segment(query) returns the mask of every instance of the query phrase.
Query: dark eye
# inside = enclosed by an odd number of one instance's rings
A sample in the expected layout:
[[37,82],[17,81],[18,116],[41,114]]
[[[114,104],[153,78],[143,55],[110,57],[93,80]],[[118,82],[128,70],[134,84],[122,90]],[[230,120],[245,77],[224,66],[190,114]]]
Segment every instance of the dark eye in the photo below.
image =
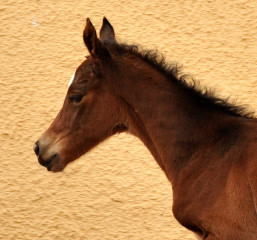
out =
[[73,102],[79,103],[82,99],[83,97],[83,95],[73,95],[69,97],[70,101]]

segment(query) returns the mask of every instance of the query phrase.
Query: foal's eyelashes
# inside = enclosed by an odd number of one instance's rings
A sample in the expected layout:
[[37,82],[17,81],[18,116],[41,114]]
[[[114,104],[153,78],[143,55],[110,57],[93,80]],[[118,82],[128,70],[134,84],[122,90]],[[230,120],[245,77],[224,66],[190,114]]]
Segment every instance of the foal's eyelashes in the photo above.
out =
[[69,100],[72,102],[78,103],[82,100],[83,96],[84,95],[77,94],[79,95],[73,95],[69,97]]

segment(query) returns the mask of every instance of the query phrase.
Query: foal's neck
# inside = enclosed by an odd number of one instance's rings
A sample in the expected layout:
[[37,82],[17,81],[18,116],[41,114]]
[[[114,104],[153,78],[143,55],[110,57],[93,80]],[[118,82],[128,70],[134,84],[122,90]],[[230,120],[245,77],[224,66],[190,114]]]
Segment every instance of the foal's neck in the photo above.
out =
[[148,66],[147,69],[139,64],[134,69],[130,76],[123,76],[124,81],[126,81],[126,90],[123,90],[122,96],[124,104],[123,108],[128,112],[128,119],[129,131],[140,138],[148,148],[171,182],[176,174],[193,159],[200,150],[212,146],[215,139],[222,142],[221,138],[222,133],[216,134],[223,129],[229,128],[229,135],[238,134],[233,129],[238,129],[237,121],[231,121],[239,118],[237,118],[221,112],[214,108],[209,108],[195,98],[184,88],[179,85],[176,81],[172,81],[159,71]]

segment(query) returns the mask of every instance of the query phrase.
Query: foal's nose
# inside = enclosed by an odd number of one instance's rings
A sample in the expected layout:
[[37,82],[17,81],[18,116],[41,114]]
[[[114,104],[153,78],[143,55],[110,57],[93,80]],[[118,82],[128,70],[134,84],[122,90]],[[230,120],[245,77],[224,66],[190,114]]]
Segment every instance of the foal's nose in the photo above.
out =
[[34,151],[37,156],[39,156],[40,150],[39,144],[38,141],[34,144],[33,149]]
[[59,154],[55,152],[51,152],[50,150],[50,153],[48,152],[46,147],[43,145],[38,142],[40,141],[38,141],[34,144],[33,149],[34,151],[37,156],[38,160],[38,161],[40,164],[48,169],[50,172],[53,167],[53,165],[57,163],[59,159]]

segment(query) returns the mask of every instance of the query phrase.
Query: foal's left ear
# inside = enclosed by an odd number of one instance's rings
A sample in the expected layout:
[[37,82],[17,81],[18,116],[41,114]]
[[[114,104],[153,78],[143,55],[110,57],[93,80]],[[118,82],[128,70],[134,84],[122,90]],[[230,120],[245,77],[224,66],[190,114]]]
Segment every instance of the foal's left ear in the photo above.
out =
[[108,51],[107,50],[103,45],[99,39],[97,37],[96,31],[94,27],[89,18],[87,18],[87,21],[86,26],[84,30],[83,35],[84,42],[93,58],[97,58],[102,59],[110,56]]

